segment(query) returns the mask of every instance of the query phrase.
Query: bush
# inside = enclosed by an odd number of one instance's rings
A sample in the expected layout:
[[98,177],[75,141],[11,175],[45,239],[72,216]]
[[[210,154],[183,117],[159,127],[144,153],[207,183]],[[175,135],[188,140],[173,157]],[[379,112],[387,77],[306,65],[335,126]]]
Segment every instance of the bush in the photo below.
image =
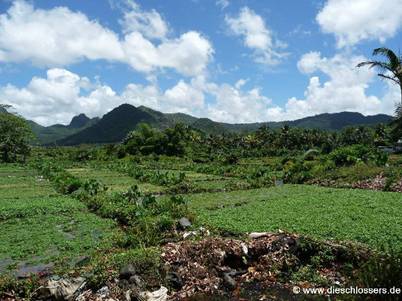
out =
[[239,161],[239,156],[233,153],[232,153],[228,155],[223,158],[223,164],[228,165],[233,165],[238,163]]
[[388,155],[385,153],[376,149],[363,145],[352,145],[350,146],[340,147],[329,154],[329,158],[334,162],[336,166],[350,166],[355,164],[359,162],[369,163],[370,162],[380,166],[385,165],[388,160]]
[[[389,289],[395,287],[399,287],[402,282],[402,251],[400,250],[385,248],[383,247],[380,252],[372,254],[366,263],[361,268],[359,271],[356,285],[364,287],[379,287]],[[400,300],[400,295],[381,295],[381,300]]]
[[66,172],[59,172],[55,177],[53,181],[55,186],[55,189],[59,192],[63,194],[71,194],[76,191],[82,186],[82,182],[76,177]]
[[311,164],[306,164],[300,161],[292,162],[293,161],[288,161],[284,166],[284,181],[287,183],[301,184],[312,178],[311,170],[312,166]]

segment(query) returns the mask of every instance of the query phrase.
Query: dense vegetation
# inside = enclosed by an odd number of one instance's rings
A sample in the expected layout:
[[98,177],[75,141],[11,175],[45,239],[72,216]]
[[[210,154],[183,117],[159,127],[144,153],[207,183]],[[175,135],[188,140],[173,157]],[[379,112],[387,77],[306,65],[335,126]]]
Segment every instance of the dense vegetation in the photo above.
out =
[[[4,111],[5,112],[0,112],[0,162],[5,162],[7,163],[19,161],[25,161],[27,155],[29,154],[30,150],[29,142],[33,137],[32,131],[26,121],[22,118]],[[0,106],[1,109],[5,107]]]

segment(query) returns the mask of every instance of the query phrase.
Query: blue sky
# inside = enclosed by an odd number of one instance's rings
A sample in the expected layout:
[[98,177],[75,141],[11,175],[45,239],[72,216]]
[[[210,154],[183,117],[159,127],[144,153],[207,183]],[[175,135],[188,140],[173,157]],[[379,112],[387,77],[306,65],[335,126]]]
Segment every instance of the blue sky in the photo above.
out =
[[384,46],[399,51],[402,34],[402,0],[332,0],[268,1],[246,0],[177,0],[173,1],[151,0],[94,0],[26,1],[0,1],[0,103],[10,104],[22,115],[43,124],[68,123],[72,116],[82,112],[91,117],[101,116],[121,103],[146,106],[165,112],[181,112],[225,122],[247,122],[294,119],[326,112],[357,111],[365,114],[392,113],[396,102],[400,100],[397,87],[378,80],[374,70],[358,69],[354,67],[360,61],[370,59],[372,49]]

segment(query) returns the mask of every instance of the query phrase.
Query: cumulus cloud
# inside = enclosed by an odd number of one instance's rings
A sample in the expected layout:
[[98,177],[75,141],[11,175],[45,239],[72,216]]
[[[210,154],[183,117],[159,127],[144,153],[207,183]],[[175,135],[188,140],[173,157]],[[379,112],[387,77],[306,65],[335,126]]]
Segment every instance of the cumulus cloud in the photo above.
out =
[[402,1],[400,0],[328,0],[322,9],[318,14],[316,19],[324,33],[333,33],[336,37],[338,47],[342,47],[354,45],[363,40],[377,40],[383,43],[387,39],[395,35],[402,25]]
[[[148,73],[163,68],[171,68],[182,74],[189,76],[196,76],[204,71],[213,54],[213,48],[210,42],[198,32],[189,31],[174,39],[165,38],[168,30],[167,25],[159,14],[153,10],[149,12],[141,10],[138,5],[131,1],[131,10],[125,12],[123,24],[125,33],[123,39],[119,39],[117,34],[93,20],[89,20],[87,16],[79,12],[74,12],[65,7],[57,7],[49,10],[35,9],[33,5],[22,0],[14,2],[7,12],[0,16],[0,62],[15,62],[30,61],[35,65],[48,67],[65,66],[85,59],[90,60],[97,60],[102,59],[110,61],[127,63],[135,70]],[[163,40],[157,43],[151,40],[156,38]]]
[[[26,87],[20,88],[10,85],[0,87],[0,102],[12,105],[18,113],[39,123],[47,125],[55,123],[68,123],[74,115],[82,112],[87,114],[91,117],[97,116],[106,110],[115,106],[118,102],[116,95],[110,87],[99,85],[94,85],[88,78],[79,76],[64,69],[49,69],[46,78],[34,77]],[[90,92],[86,97],[84,93],[89,91]]]
[[271,99],[262,95],[260,89],[254,87],[249,90],[242,89],[245,80],[240,80],[234,85],[226,84],[219,84],[207,81],[202,75],[187,82],[181,80],[174,86],[164,91],[160,91],[157,87],[151,85],[147,86],[129,85],[126,89],[124,96],[125,101],[137,105],[144,105],[163,112],[180,112],[189,114],[199,117],[207,117],[217,121],[239,123],[261,121],[265,121],[272,116],[271,111]]
[[155,84],[143,85],[132,83],[127,85],[121,93],[116,93],[111,87],[78,75],[67,70],[55,68],[47,71],[46,77],[33,77],[26,87],[18,87],[11,85],[0,87],[0,103],[11,104],[18,113],[27,118],[44,125],[49,125],[57,123],[68,124],[73,116],[83,112],[90,117],[101,116],[122,103],[127,103],[137,106],[143,105],[164,112],[181,112],[200,117],[208,117],[218,121],[233,122],[244,122],[265,121],[271,116],[269,112],[271,104],[271,100],[261,94],[260,90],[254,87],[249,90],[241,89],[245,81],[241,80],[236,85],[224,84],[217,84],[206,80],[204,76],[193,77],[190,81],[180,80],[171,87],[163,91]]
[[225,17],[225,21],[231,32],[237,36],[241,36],[246,47],[254,50],[255,61],[262,64],[271,65],[275,65],[279,63],[282,58],[286,56],[286,53],[282,53],[280,49],[286,46],[283,42],[274,39],[272,31],[267,27],[263,18],[248,7],[243,7],[240,11],[238,15],[234,17],[228,16]]
[[[175,85],[163,90],[155,82],[145,85],[133,83],[127,85],[120,94],[109,86],[101,83],[98,79],[92,80],[64,69],[54,68],[48,70],[45,77],[33,77],[26,87],[17,87],[11,84],[0,87],[0,103],[11,104],[18,113],[41,124],[68,123],[75,114],[84,113],[91,117],[101,116],[122,103],[127,103],[137,106],[143,105],[164,112],[181,112],[200,117],[207,117],[217,121],[235,123],[267,121],[290,120],[327,112],[356,111],[364,114],[393,113],[394,105],[400,100],[398,86],[387,83],[382,99],[372,95],[368,95],[367,88],[376,75],[373,70],[353,68],[358,63],[366,58],[358,56],[348,57],[343,54],[338,54],[331,58],[323,57],[319,52],[311,52],[302,56],[298,63],[299,71],[311,76],[303,99],[290,98],[284,107],[276,105],[256,87],[245,88],[251,85],[244,79],[239,79],[235,84],[210,82],[203,74],[189,80],[181,79]],[[322,73],[327,79],[323,80]]]
[[270,118],[269,111],[271,103],[271,99],[267,98],[266,96],[262,95],[260,89],[254,88],[245,91],[228,84],[220,84],[222,85],[211,84],[208,92],[214,96],[215,102],[207,106],[207,116],[214,120],[232,123],[243,123],[261,121],[266,121]]
[[103,58],[113,60],[123,60],[124,54],[117,36],[115,33],[105,28],[96,21],[90,21],[84,14],[73,12],[64,7],[59,7],[49,10],[36,9],[30,4],[24,1],[15,1],[6,13],[0,16],[0,61],[7,62],[17,62],[29,60],[37,65],[44,66],[53,66],[70,64],[85,59],[94,60]]
[[[302,56],[298,63],[299,70],[304,73],[314,75],[310,78],[308,86],[304,94],[304,99],[290,98],[283,109],[277,110],[277,119],[294,119],[317,114],[329,112],[329,113],[345,111],[360,112],[367,115],[382,113],[392,113],[398,98],[393,97],[396,88],[389,85],[383,98],[381,99],[373,95],[367,95],[367,89],[377,74],[372,70],[363,68],[359,69],[355,67],[359,62],[367,60],[361,56],[347,56],[343,54],[338,54],[331,58],[322,57],[319,52],[311,52]],[[323,82],[317,74],[323,74],[329,79]]]
[[143,72],[149,72],[153,71],[157,68],[171,68],[175,69],[182,74],[189,76],[194,76],[203,72],[213,52],[211,45],[208,41],[197,32],[191,31],[180,36],[180,38],[168,40],[156,46],[148,40],[139,32],[133,32],[125,36],[125,40],[123,44],[123,48],[129,63],[134,69]]
[[128,7],[124,10],[124,17],[121,21],[125,33],[135,32],[139,32],[148,38],[153,39],[164,39],[166,36],[169,30],[168,24],[156,10],[146,11],[142,10],[138,4],[133,1],[127,1],[126,3]]

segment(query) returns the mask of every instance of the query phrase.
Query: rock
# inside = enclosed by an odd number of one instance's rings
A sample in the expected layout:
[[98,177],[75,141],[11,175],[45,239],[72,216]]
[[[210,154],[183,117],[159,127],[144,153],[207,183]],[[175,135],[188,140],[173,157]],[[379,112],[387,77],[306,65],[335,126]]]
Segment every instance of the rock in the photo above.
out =
[[126,264],[128,265],[123,266],[120,271],[119,276],[120,279],[130,279],[130,277],[135,275],[136,273],[135,267],[131,264]]
[[145,291],[147,292],[141,292],[138,294],[140,298],[143,298],[140,300],[155,301],[166,301],[168,297],[168,289],[165,287],[161,286],[161,287],[159,290],[151,292]]
[[178,222],[181,229],[182,228],[184,230],[190,227],[191,227],[192,224],[191,223],[186,217],[181,217],[183,218],[180,218]]
[[236,282],[231,275],[231,273],[225,273],[223,278],[224,282],[224,285],[228,288],[232,290],[234,290],[236,288],[237,284]]
[[130,277],[129,282],[132,285],[134,285],[139,288],[143,288],[144,286],[144,282],[141,278],[141,277],[137,275],[134,275]]
[[118,285],[121,289],[125,290],[130,288],[130,284],[128,280],[124,279],[120,280],[119,279]]
[[241,249],[242,247],[243,254],[247,256],[248,254],[248,249],[247,245],[243,242],[241,244]]
[[271,235],[271,233],[267,232],[253,232],[249,234],[249,238],[254,239],[262,238],[263,237],[267,237]]
[[52,300],[74,300],[74,299],[86,284],[85,279],[81,277],[76,277],[78,278],[69,279],[53,280],[49,280],[46,287],[42,287],[39,291],[40,293],[40,297],[45,298],[49,298]]
[[190,232],[185,232],[183,235],[183,239],[185,239],[197,236],[197,232],[195,231],[188,231]]
[[109,288],[106,286],[103,287],[97,291],[97,295],[101,298],[105,298],[109,296],[110,292]]

